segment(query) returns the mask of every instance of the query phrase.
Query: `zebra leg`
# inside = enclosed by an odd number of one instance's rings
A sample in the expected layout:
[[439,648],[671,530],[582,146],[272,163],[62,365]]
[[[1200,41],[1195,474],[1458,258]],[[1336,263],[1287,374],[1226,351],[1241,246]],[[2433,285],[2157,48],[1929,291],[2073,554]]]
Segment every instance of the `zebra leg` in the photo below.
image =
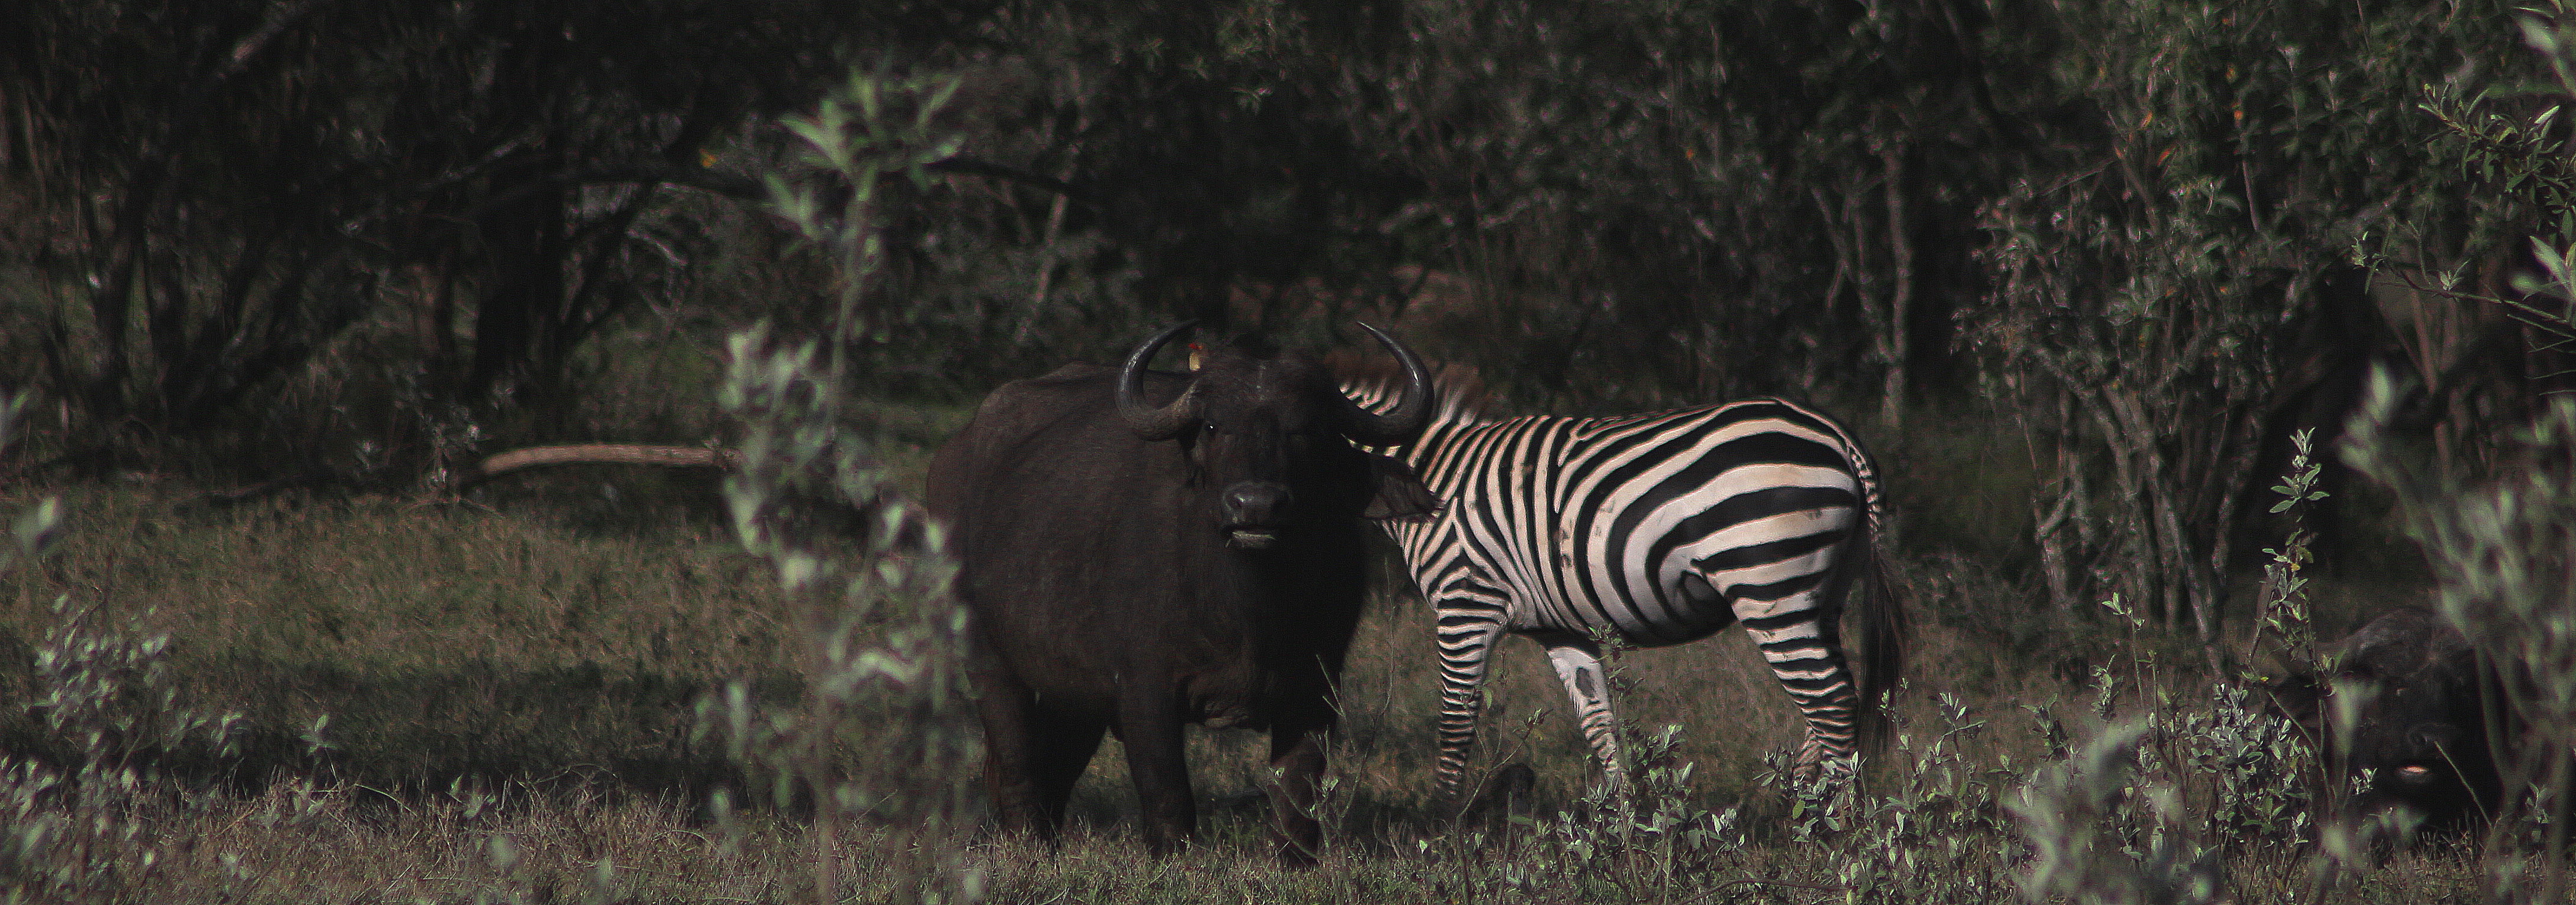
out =
[[1606,674],[1601,663],[1601,651],[1591,638],[1563,632],[1551,632],[1533,637],[1546,647],[1548,657],[1570,695],[1581,731],[1594,752],[1612,789],[1624,791],[1627,785],[1627,776],[1622,763],[1617,723],[1610,701]]
[[1437,643],[1440,649],[1442,700],[1438,729],[1437,789],[1442,798],[1453,797],[1462,790],[1469,751],[1475,741],[1483,697],[1481,689],[1493,644],[1502,636],[1504,607],[1499,600],[1487,594],[1453,593],[1437,603]]
[[1761,651],[1774,674],[1807,721],[1805,736],[1796,759],[1794,776],[1810,782],[1830,768],[1836,777],[1847,775],[1855,745],[1855,720],[1858,702],[1853,681],[1836,636],[1827,621],[1835,615],[1830,609],[1818,607],[1817,591],[1811,590],[1775,601],[1736,601],[1734,606],[1742,625]]

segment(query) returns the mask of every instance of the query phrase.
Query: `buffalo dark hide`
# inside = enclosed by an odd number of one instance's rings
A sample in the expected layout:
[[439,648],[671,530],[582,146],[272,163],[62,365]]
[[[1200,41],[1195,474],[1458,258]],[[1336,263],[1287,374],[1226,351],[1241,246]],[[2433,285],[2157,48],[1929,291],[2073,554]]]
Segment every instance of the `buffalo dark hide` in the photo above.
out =
[[[1365,518],[1425,514],[1436,501],[1402,463],[1353,448],[1352,439],[1418,434],[1429,409],[1375,415],[1353,406],[1312,359],[1250,342],[1210,350],[1194,375],[1148,372],[1143,366],[1176,329],[1151,339],[1120,369],[1078,364],[994,391],[966,427],[935,455],[928,480],[930,509],[947,526],[960,566],[957,591],[972,615],[969,668],[988,742],[987,780],[1004,827],[1053,836],[1074,785],[1106,730],[1121,739],[1142,809],[1142,830],[1150,850],[1168,852],[1193,834],[1197,813],[1182,749],[1184,724],[1269,729],[1276,781],[1268,791],[1285,861],[1310,862],[1321,832],[1309,813],[1324,760],[1321,736],[1335,721],[1334,687],[1363,602]],[[1385,342],[1419,376],[1412,354],[1389,339]]]

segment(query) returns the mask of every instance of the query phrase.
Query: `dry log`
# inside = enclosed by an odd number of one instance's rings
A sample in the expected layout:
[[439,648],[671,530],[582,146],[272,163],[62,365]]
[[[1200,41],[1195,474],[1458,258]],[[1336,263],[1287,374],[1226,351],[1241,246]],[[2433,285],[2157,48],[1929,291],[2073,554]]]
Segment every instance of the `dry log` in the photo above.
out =
[[573,445],[534,447],[500,453],[483,459],[471,473],[459,477],[451,490],[458,493],[503,473],[534,467],[570,464],[614,464],[671,467],[707,467],[731,469],[739,463],[739,454],[731,450],[696,447],[632,444],[579,444]]

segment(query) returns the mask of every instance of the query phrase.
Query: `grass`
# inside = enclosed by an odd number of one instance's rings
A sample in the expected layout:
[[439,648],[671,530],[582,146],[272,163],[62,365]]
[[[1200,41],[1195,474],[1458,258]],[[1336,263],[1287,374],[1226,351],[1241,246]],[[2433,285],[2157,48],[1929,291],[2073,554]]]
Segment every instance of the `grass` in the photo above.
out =
[[[466,502],[287,495],[216,509],[196,490],[150,482],[55,487],[73,521],[50,554],[0,570],[0,690],[31,705],[0,712],[0,898],[142,902],[795,902],[837,882],[836,900],[897,901],[930,840],[900,799],[821,807],[813,789],[935,790],[971,786],[972,778],[926,765],[910,704],[814,693],[814,635],[831,613],[781,593],[773,562],[741,549],[708,476],[571,468],[498,482]],[[1437,688],[1429,610],[1406,594],[1374,598],[1349,657],[1325,811],[1331,836],[1320,868],[1286,873],[1269,858],[1260,735],[1193,730],[1190,758],[1205,820],[1199,845],[1171,860],[1143,855],[1119,745],[1107,741],[1074,795],[1072,833],[1057,849],[980,833],[961,840],[966,891],[999,902],[1990,902],[2026,893],[2085,901],[2424,902],[2484,900],[2483,857],[2455,846],[2405,849],[2384,865],[2335,866],[2300,844],[2303,798],[2281,795],[2298,757],[2257,716],[2212,695],[2195,646],[2106,617],[2037,607],[2006,548],[2031,476],[1979,454],[1975,425],[1945,422],[1880,449],[1903,510],[1955,513],[1912,522],[1898,569],[1919,614],[1901,739],[1858,797],[1829,804],[1783,778],[1800,721],[1741,632],[1675,648],[1621,651],[1612,662],[1643,807],[1628,817],[1594,794],[1591,760],[1535,644],[1508,640],[1494,665],[1476,776],[1526,764],[1535,778],[1524,810],[1463,816],[1430,795]],[[889,481],[916,486],[927,446],[963,413],[936,407],[875,417]],[[2320,578],[2310,586],[2323,624],[2386,602],[2387,581]],[[770,754],[728,748],[727,714],[757,712]],[[27,511],[44,493],[0,491],[0,514]],[[825,736],[792,721],[847,706]],[[740,687],[745,710],[719,704]]]
[[336,772],[368,786],[427,786],[470,775],[535,775],[572,769],[680,775],[695,756],[686,744],[697,698],[716,683],[742,678],[773,687],[787,679],[776,664],[775,596],[753,564],[705,528],[675,527],[636,536],[602,536],[531,518],[379,499],[307,504],[285,500],[218,514],[173,514],[184,495],[76,490],[65,496],[74,521],[59,551],[0,585],[0,614],[20,650],[36,642],[58,596],[76,600],[94,622],[128,618],[174,637],[172,683],[201,708],[241,712],[256,729],[278,734],[327,716]]
[[[765,565],[651,492],[626,493],[626,519],[605,530],[599,506],[429,505],[396,499],[274,500],[226,512],[197,511],[177,488],[62,488],[75,524],[51,556],[0,575],[0,623],[17,651],[33,651],[68,612],[96,632],[127,623],[172,636],[162,680],[178,709],[244,716],[228,768],[74,806],[35,794],[11,825],[23,832],[29,814],[123,815],[144,831],[84,836],[82,862],[129,865],[57,887],[127,901],[803,901],[816,852],[796,809],[744,811],[729,827],[704,809],[708,788],[754,781],[694,733],[698,699],[738,680],[764,700],[792,700],[798,680],[783,664],[788,614]],[[1323,867],[1299,874],[1272,867],[1257,788],[1259,735],[1197,731],[1191,758],[1207,819],[1198,848],[1168,862],[1142,856],[1117,744],[1108,742],[1075,796],[1075,832],[1053,853],[1016,840],[979,839],[967,850],[988,899],[1002,902],[1411,901],[1827,902],[1857,878],[1887,901],[1976,901],[2009,889],[2025,855],[1998,806],[2050,754],[2027,705],[2078,713],[2089,698],[2058,664],[2031,661],[1945,619],[1926,620],[1916,652],[1905,770],[1878,770],[1874,792],[1906,790],[1913,825],[1963,827],[1946,840],[1894,832],[1888,811],[1810,838],[1764,766],[1798,738],[1794,712],[1738,632],[1684,647],[1624,652],[1622,715],[1639,727],[1683,726],[1670,766],[1689,765],[1680,814],[1727,826],[1665,853],[1577,849],[1609,838],[1555,819],[1580,803],[1593,776],[1558,686],[1532,644],[1511,641],[1497,661],[1480,768],[1523,762],[1536,769],[1535,825],[1483,820],[1456,823],[1429,797],[1435,686],[1427,611],[1408,597],[1376,599],[1351,654],[1334,765],[1341,818]],[[2335,901],[2465,901],[2478,891],[2474,858],[2433,849],[2346,882]],[[2250,844],[2226,856],[2236,901],[2302,901],[2316,888],[2295,850]],[[858,901],[882,894],[880,825],[865,820],[841,841]],[[67,772],[80,755],[25,711],[6,715],[13,748]],[[1910,561],[1916,583],[1944,588],[1952,610],[1998,588],[1990,576],[1944,574],[1941,559]],[[0,664],[18,701],[39,690],[23,655]],[[843,756],[860,770],[882,770],[861,741]],[[318,754],[298,743],[326,715]],[[1950,693],[1960,709],[1945,717],[1930,692]],[[0,511],[22,511],[34,496],[13,492]]]
[[[102,619],[130,617],[173,636],[173,683],[202,708],[243,712],[254,726],[287,730],[329,715],[336,770],[370,785],[438,786],[460,776],[542,774],[586,765],[623,776],[613,765],[692,756],[686,740],[696,696],[740,678],[774,690],[794,680],[781,664],[783,604],[764,566],[701,523],[600,534],[585,503],[565,512],[530,513],[369,498],[342,502],[273,501],[223,514],[174,514],[190,493],[84,488],[64,494],[74,520],[62,545],[39,565],[0,577],[0,626],[26,651],[55,617],[50,601],[69,594]],[[1379,598],[1354,648],[1344,693],[1353,772],[1380,799],[1418,798],[1430,760],[1413,742],[1431,738],[1435,688],[1428,611],[1410,599]],[[1694,709],[1716,705],[1754,719],[1744,726],[1787,744],[1799,724],[1748,643],[1731,633],[1701,644],[1627,653],[1629,671],[1650,678],[1620,704],[1639,723],[1691,722]],[[1487,753],[1517,748],[1540,769],[1542,789],[1569,796],[1590,780],[1580,739],[1563,718],[1564,694],[1532,643],[1513,640],[1499,659]],[[1694,735],[1707,775],[1740,784],[1759,767],[1759,747]],[[1249,788],[1255,761],[1248,753],[1202,777],[1201,785],[1227,792]],[[1198,744],[1229,756],[1258,746],[1252,734],[1207,733]],[[1511,728],[1541,710],[1548,718],[1521,738]],[[1113,746],[1096,773],[1124,777]]]

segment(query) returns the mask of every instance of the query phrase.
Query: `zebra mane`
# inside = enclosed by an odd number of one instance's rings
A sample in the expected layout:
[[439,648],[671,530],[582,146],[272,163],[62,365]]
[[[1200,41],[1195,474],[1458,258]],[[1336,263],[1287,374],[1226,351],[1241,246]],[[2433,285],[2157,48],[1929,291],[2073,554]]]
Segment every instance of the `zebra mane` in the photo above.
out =
[[[1391,409],[1397,402],[1404,375],[1399,363],[1381,357],[1366,359],[1337,353],[1327,357],[1326,364],[1338,378],[1342,389],[1364,408],[1381,414]],[[1488,420],[1492,399],[1475,367],[1457,363],[1442,363],[1432,367],[1431,379],[1435,401],[1434,423],[1474,423]]]

